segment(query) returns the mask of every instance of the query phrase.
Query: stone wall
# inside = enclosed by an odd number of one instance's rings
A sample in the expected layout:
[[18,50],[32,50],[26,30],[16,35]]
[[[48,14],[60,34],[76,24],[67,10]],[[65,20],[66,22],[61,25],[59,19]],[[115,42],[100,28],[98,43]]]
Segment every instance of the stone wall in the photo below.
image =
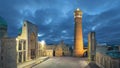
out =
[[1,40],[1,62],[0,60],[1,64],[1,68],[17,68],[17,61],[16,58],[17,60],[16,54],[17,56],[16,49],[16,39],[12,38],[5,38]]
[[102,68],[120,68],[120,58],[112,58],[109,56],[105,54],[103,54],[99,52],[97,52],[96,55],[96,61],[97,65],[101,67]]

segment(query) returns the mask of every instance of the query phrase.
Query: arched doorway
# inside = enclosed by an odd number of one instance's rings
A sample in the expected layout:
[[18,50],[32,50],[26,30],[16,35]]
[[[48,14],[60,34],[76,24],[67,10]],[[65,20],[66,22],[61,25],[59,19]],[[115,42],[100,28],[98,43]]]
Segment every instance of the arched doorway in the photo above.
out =
[[62,52],[62,55],[65,56],[64,52]]
[[53,56],[55,56],[55,50],[53,50]]
[[30,55],[31,57],[29,58],[33,59],[36,58],[36,37],[34,33],[34,32],[30,34]]
[[85,51],[83,55],[83,57],[87,57],[88,55],[87,51]]

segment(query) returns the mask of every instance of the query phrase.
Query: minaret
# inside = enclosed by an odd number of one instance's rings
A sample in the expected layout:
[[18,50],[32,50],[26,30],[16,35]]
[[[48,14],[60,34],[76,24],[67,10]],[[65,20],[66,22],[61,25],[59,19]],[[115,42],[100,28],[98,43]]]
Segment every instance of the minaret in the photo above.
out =
[[75,9],[74,15],[75,23],[75,28],[74,41],[74,56],[78,57],[82,57],[85,51],[84,49],[83,40],[82,27],[82,12],[78,7],[76,11]]
[[88,58],[89,62],[90,62],[95,60],[96,50],[96,45],[95,32],[90,32],[88,35]]

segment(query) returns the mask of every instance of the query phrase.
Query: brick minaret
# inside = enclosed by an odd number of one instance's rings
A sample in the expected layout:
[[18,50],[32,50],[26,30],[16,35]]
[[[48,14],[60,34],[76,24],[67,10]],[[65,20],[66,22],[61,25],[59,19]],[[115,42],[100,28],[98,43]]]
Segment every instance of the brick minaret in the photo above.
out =
[[83,56],[84,52],[85,52],[83,43],[83,39],[82,28],[82,11],[78,8],[79,9],[75,10],[74,14],[75,24],[75,28],[74,41],[74,56],[79,57]]

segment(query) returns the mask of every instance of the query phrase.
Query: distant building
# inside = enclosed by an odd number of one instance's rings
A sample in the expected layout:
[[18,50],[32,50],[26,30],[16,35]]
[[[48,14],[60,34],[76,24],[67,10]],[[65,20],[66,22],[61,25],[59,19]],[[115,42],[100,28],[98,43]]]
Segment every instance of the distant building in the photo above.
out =
[[63,51],[61,46],[59,44],[55,49],[55,56],[59,57],[63,56]]
[[90,32],[88,35],[88,60],[90,61],[94,61],[95,59],[96,49],[96,45],[95,32]]
[[46,45],[45,41],[39,41],[38,44],[38,57],[46,56]]
[[46,52],[46,56],[51,57],[53,57],[53,50],[50,49],[49,51],[47,48]]
[[56,45],[48,45],[46,46],[46,50],[49,50],[45,52],[47,53],[47,56],[49,56],[47,52],[49,52],[50,54],[50,52],[54,54],[51,55],[59,57],[62,56],[71,56],[71,54],[72,54],[69,46],[65,45],[63,41],[61,41],[60,44]]
[[[49,56],[52,57],[52,56],[55,56],[55,49],[56,49],[57,45],[48,45],[46,46],[46,56]],[[52,52],[50,53],[50,52]],[[51,53],[52,53],[52,54]]]
[[61,41],[60,44],[58,44],[61,48],[62,46],[62,56],[71,56],[72,53],[71,52],[70,47],[65,44],[64,41]]
[[0,68],[17,68],[17,58],[16,53],[17,55],[16,46],[16,39],[14,38],[3,38],[0,40],[1,52],[0,59],[1,57],[0,64],[1,62]]
[[[120,68],[120,51],[116,50],[112,50],[110,51],[106,50],[109,48],[106,46],[97,46],[96,53],[96,63],[99,67],[104,68]],[[113,49],[114,49],[114,48],[113,47]]]

